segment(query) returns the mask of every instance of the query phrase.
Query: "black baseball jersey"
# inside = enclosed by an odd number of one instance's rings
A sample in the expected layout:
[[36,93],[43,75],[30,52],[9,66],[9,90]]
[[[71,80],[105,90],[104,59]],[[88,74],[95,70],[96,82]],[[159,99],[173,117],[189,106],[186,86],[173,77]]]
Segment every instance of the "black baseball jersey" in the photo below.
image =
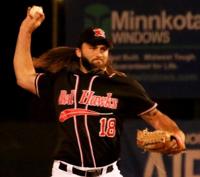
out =
[[86,167],[97,167],[104,166],[113,162],[119,158],[120,145],[119,144],[119,137],[123,121],[128,118],[133,118],[142,113],[156,106],[156,104],[149,98],[141,85],[135,80],[116,75],[110,76],[106,74],[96,74],[91,72],[87,74],[81,72],[73,73],[63,69],[61,72],[54,74],[40,74],[36,79],[36,87],[38,96],[55,105],[56,118],[59,124],[59,141],[55,156],[55,159],[64,161],[74,165]]

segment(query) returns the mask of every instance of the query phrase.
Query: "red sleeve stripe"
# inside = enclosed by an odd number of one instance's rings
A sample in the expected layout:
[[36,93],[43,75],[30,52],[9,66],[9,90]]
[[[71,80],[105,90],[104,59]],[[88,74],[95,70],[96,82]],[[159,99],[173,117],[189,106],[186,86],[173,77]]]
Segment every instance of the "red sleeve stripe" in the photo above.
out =
[[152,107],[143,112],[137,115],[140,116],[156,108],[158,104],[156,102]]

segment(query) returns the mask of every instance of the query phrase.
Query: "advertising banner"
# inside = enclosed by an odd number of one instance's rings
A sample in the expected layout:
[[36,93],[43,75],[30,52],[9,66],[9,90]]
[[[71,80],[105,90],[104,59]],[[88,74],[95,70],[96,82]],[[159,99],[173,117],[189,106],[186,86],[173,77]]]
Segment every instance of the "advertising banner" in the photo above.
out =
[[137,0],[135,1],[125,0],[118,2],[111,0],[98,1],[88,0],[81,1],[77,0],[65,0],[64,7],[65,5],[65,33],[66,45],[75,45],[80,33],[85,27],[92,26],[97,26],[103,28],[113,42],[114,47],[111,51],[111,57],[116,68],[139,80],[150,94],[155,97],[164,98],[189,98],[200,97],[200,40],[200,9],[197,1],[193,0],[189,1],[185,0],[176,0],[172,2],[168,1],[153,1]]

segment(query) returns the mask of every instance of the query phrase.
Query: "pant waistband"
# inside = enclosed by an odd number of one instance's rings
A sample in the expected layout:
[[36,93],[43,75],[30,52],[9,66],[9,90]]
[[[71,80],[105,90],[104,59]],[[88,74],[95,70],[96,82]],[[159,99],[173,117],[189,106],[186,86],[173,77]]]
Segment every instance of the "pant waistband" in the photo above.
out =
[[72,167],[68,167],[72,165],[70,165],[65,163],[59,162],[59,166],[58,167],[59,169],[67,172],[67,171],[71,171],[72,173],[80,176],[89,177],[96,177],[103,174],[104,173],[108,173],[113,171],[114,169],[114,165],[116,165],[116,163],[114,163],[110,165],[104,167],[93,169],[81,170],[73,166]]

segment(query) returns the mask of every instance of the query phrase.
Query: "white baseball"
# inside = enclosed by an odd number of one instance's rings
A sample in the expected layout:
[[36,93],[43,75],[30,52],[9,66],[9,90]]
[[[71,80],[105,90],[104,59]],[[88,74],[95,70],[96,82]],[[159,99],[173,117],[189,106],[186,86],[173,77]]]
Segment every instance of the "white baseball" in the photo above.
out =
[[35,16],[35,15],[37,12],[41,14],[43,13],[43,11],[42,7],[37,6],[33,6],[30,10],[30,12],[29,12],[32,17]]

